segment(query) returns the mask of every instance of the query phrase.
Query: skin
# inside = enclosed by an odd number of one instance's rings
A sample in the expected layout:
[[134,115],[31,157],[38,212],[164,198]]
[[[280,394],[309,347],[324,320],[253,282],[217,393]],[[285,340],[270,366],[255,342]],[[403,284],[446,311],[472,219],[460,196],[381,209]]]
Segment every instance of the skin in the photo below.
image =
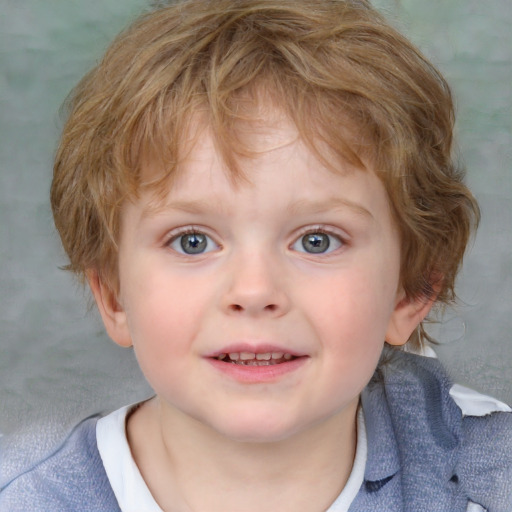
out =
[[[163,204],[154,209],[153,197],[146,193],[124,207],[119,253],[120,292],[114,296],[92,270],[88,278],[110,336],[121,346],[134,346],[140,366],[157,395],[130,416],[126,430],[134,458],[155,499],[165,511],[239,511],[266,510],[271,502],[273,510],[326,510],[347,482],[355,454],[357,409],[360,393],[374,373],[384,343],[403,345],[430,308],[430,303],[406,301],[399,284],[400,242],[383,185],[371,170],[360,170],[337,162],[338,173],[324,168],[299,138],[294,126],[280,114],[274,114],[249,134],[258,156],[240,162],[250,182],[234,186],[216,150],[207,127],[200,125],[192,148]],[[210,356],[242,343],[256,352],[270,344],[301,357],[298,367],[275,376],[249,374],[248,380],[221,370]],[[208,236],[205,251],[187,255],[180,244],[193,234]],[[306,233],[331,244],[325,252],[309,252]]]

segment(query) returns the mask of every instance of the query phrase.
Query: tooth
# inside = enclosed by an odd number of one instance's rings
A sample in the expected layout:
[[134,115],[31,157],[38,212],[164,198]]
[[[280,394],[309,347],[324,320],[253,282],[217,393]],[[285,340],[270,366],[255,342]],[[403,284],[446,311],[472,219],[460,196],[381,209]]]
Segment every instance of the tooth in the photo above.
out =
[[279,352],[280,353],[275,352],[277,353],[272,353],[272,359],[280,359],[282,358],[284,354]]
[[255,353],[251,353],[241,352],[240,355],[240,359],[244,361],[245,360],[250,360],[255,359]]
[[229,353],[229,358],[234,361],[236,361],[240,359],[240,354],[238,353]]
[[284,357],[284,359],[289,360],[293,357],[292,356],[291,354],[285,354]]
[[269,353],[263,353],[259,354],[256,354],[256,359],[262,361],[262,360],[267,361],[268,361],[271,359],[272,355]]
[[221,360],[225,359],[226,355],[227,354],[219,354],[217,358],[219,359],[217,360]]

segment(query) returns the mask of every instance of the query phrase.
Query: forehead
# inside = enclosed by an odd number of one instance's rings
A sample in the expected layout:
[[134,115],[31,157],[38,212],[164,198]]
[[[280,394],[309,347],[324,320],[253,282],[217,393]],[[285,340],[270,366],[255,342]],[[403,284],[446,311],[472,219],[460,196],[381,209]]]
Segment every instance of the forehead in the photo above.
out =
[[[255,216],[272,209],[276,212],[280,210],[298,214],[302,212],[313,214],[343,208],[357,216],[370,217],[379,215],[378,210],[388,210],[387,195],[382,184],[371,169],[360,169],[343,160],[336,159],[326,146],[321,154],[322,144],[317,142],[315,151],[301,137],[299,131],[291,120],[278,111],[273,111],[265,118],[256,119],[241,125],[237,133],[244,149],[244,154],[236,154],[237,169],[230,168],[218,147],[218,142],[210,125],[198,119],[192,124],[183,139],[183,150],[179,165],[174,175],[160,190],[160,194],[144,194],[143,217],[151,217],[169,208],[195,214],[211,211],[233,214],[240,210],[250,211],[246,204],[241,204],[239,198],[252,205]],[[150,168],[150,174],[163,174],[158,168]]]
[[[163,165],[158,158],[150,158],[142,170],[142,190],[154,195],[147,208],[158,210],[167,199],[169,191],[184,189],[187,183],[192,191],[191,182],[196,181],[197,189],[212,180],[228,180],[234,191],[242,187],[251,187],[254,180],[254,174],[265,161],[279,161],[284,168],[296,152],[300,151],[301,160],[311,170],[313,180],[315,174],[321,175],[326,172],[341,174],[372,171],[370,163],[354,157],[354,153],[347,154],[346,148],[333,148],[315,129],[315,123],[312,119],[308,131],[304,132],[287,114],[272,102],[259,101],[244,105],[242,114],[230,126],[228,130],[216,131],[207,110],[195,114],[191,117],[183,131],[179,143],[179,149],[175,164],[170,168]],[[222,169],[224,176],[214,173],[213,169]],[[350,129],[344,125],[341,129],[350,136]],[[213,182],[208,186],[214,186]]]

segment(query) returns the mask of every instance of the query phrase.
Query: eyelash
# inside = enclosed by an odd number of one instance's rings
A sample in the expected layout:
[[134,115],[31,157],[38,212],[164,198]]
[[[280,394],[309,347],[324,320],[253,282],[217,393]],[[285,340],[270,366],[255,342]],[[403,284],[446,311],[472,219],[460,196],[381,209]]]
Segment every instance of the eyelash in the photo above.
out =
[[188,235],[204,235],[207,239],[207,244],[206,249],[213,242],[217,248],[219,245],[211,236],[207,234],[203,228],[192,226],[184,228],[176,230],[169,234],[164,243],[165,247],[172,249],[178,254],[182,256],[192,256],[196,255],[205,254],[205,252],[211,252],[211,246],[210,250],[197,253],[188,253],[183,250],[182,252],[176,248],[172,247],[174,243],[178,241],[182,238]]
[[[301,231],[294,239],[293,243],[289,246],[292,250],[296,244],[302,244],[302,249],[294,248],[298,252],[311,255],[322,256],[329,255],[348,244],[347,238],[332,230],[320,225],[319,226],[309,227]],[[183,256],[191,256],[204,254],[212,251],[211,243],[217,247],[221,246],[200,227],[191,226],[172,232],[165,241],[164,246],[172,249],[177,253]],[[180,249],[172,245],[187,235],[200,235],[206,237],[206,244],[205,249],[197,253],[191,252],[186,252],[182,244]],[[319,250],[318,252],[305,250],[304,243],[304,237],[311,235],[326,235],[329,237],[327,247],[323,250]],[[331,241],[334,237],[338,246],[331,250]]]
[[306,254],[322,256],[330,255],[331,253],[336,251],[348,244],[348,237],[344,236],[337,232],[322,225],[317,225],[319,226],[309,227],[300,232],[298,236],[294,240],[294,242],[289,246],[292,247],[297,243],[301,243],[304,238],[305,237],[310,234],[323,234],[335,239],[340,243],[339,247],[327,252],[319,252],[317,253],[305,251],[298,251]]
[[186,235],[202,233],[200,234],[206,234],[204,229],[200,227],[194,226],[188,226],[181,228],[177,228],[167,235],[165,245],[167,245],[171,242],[182,236]]

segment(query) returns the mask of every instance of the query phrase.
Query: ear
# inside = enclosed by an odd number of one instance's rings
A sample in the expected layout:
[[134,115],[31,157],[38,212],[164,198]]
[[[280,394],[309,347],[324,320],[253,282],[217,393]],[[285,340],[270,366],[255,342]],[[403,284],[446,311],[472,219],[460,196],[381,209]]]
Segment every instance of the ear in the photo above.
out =
[[385,339],[388,344],[397,346],[404,345],[409,339],[411,335],[417,327],[426,317],[435,301],[436,295],[429,297],[421,297],[417,299],[408,299],[402,291],[398,298],[388,326]]
[[86,272],[87,279],[99,311],[108,334],[114,342],[123,347],[129,347],[133,345],[127,323],[127,316],[115,293],[101,279],[96,269]]

